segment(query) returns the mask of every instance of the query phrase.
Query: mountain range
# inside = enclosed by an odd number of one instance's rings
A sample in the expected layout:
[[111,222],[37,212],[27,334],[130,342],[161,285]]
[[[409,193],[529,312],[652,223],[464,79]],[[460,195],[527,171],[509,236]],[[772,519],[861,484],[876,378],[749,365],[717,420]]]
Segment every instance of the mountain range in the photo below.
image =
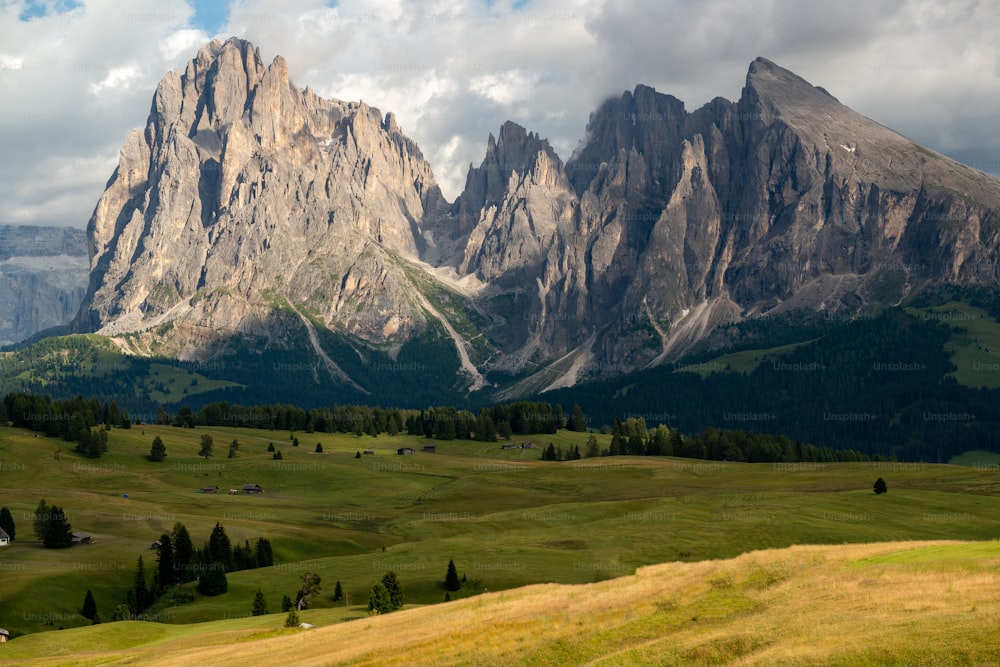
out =
[[762,57],[751,63],[739,101],[718,98],[690,113],[680,100],[641,85],[593,111],[581,146],[565,163],[544,138],[510,121],[488,138],[482,164],[470,167],[464,190],[453,204],[445,200],[419,147],[402,132],[394,116],[359,102],[329,101],[291,83],[283,57],[265,65],[253,44],[234,38],[205,45],[182,72],[170,72],[159,82],[145,126],[131,133],[87,228],[90,280],[72,330],[102,334],[124,353],[202,363],[255,354],[306,354],[313,380],[362,397],[376,395],[391,377],[374,371],[450,356],[455,390],[467,393],[489,388],[503,399],[663,365],[697,348],[718,325],[804,309],[845,319],[905,302],[936,284],[990,285],[1000,280],[1000,181],[925,148],[844,106],[832,95]]
[[64,325],[76,316],[86,291],[89,269],[85,231],[77,228],[3,225],[0,229],[0,345],[17,343],[40,331]]

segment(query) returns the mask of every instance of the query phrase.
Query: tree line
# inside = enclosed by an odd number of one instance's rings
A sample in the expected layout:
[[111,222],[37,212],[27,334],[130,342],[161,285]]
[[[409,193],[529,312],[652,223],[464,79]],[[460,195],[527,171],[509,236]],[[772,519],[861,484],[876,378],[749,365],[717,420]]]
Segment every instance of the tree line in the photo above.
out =
[[[110,620],[115,621],[141,618],[157,605],[158,601],[168,595],[172,598],[169,604],[193,600],[189,592],[179,591],[176,587],[196,581],[196,590],[203,595],[210,596],[220,595],[229,589],[225,573],[271,566],[275,563],[270,541],[264,537],[233,544],[222,525],[217,521],[208,539],[201,547],[195,547],[187,528],[178,521],[171,531],[163,534],[151,546],[157,551],[152,576],[147,575],[143,555],[138,555],[132,587],[127,590],[122,602],[115,607]],[[95,623],[101,622],[92,593],[88,590],[81,613]]]

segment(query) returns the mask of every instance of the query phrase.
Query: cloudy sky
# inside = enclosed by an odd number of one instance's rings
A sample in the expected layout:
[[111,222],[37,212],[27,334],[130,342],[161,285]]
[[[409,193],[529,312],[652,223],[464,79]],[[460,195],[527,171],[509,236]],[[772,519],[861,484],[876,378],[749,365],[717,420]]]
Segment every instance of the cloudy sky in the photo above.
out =
[[691,111],[716,96],[738,99],[750,61],[760,54],[820,85],[854,109],[938,151],[987,172],[1000,175],[1000,40],[996,39],[1000,5],[996,0],[845,0],[839,3],[787,0],[339,0],[0,0],[0,223],[84,226],[117,162],[118,150],[131,128],[143,126],[157,81],[169,69],[180,69],[210,38],[237,35],[255,42],[267,63],[278,53],[287,58],[293,82],[327,97],[364,101],[385,111],[394,111],[403,130],[420,144],[449,200],[460,192],[469,163],[481,162],[488,134],[509,118],[547,137],[562,157],[568,158],[584,133],[588,114],[605,98],[644,83],[682,99]]

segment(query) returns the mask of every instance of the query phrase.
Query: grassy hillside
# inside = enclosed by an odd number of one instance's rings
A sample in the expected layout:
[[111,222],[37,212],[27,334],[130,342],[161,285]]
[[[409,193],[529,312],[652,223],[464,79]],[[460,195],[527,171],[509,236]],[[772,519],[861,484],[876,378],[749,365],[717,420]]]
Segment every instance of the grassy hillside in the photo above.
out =
[[[296,433],[300,446],[292,446],[287,432],[246,429],[144,426],[110,432],[110,452],[96,461],[74,455],[71,443],[38,437],[20,429],[0,428],[3,498],[18,524],[18,541],[0,551],[0,626],[19,634],[88,624],[78,612],[87,588],[92,590],[105,620],[124,597],[141,554],[150,573],[156,556],[149,545],[180,520],[199,545],[218,520],[239,543],[265,535],[273,544],[276,566],[230,574],[227,594],[155,608],[156,618],[175,624],[248,616],[254,592],[260,586],[272,612],[285,594],[293,598],[304,571],[321,575],[323,592],[313,608],[345,610],[330,598],[338,579],[354,605],[367,601],[367,592],[388,569],[398,573],[408,604],[434,604],[444,600],[443,577],[450,558],[468,581],[456,599],[540,582],[587,583],[630,574],[638,567],[674,560],[694,561],[732,557],[747,551],[800,544],[945,539],[986,540],[1000,535],[1000,481],[994,468],[915,464],[748,464],[647,457],[612,457],[558,463],[537,461],[542,445],[584,446],[585,434],[567,432],[531,438],[537,448],[502,450],[499,443],[437,442],[436,454],[420,452],[425,438]],[[63,550],[45,550],[32,538],[31,514],[40,499],[64,507],[75,530],[93,534],[96,544]],[[238,488],[256,482],[267,490],[263,496],[198,494],[203,485]],[[156,434],[166,442],[167,460],[156,464],[144,459]],[[217,456],[207,461],[196,456],[202,433],[213,434]],[[889,484],[889,494],[874,496],[871,484],[881,475]],[[234,437],[241,443],[236,459],[223,457]],[[285,458],[275,462],[265,448],[272,441]],[[397,446],[416,446],[415,456],[395,456]],[[354,458],[364,448],[377,454]]]
[[306,611],[302,618],[320,628],[282,630],[280,615],[179,627],[129,622],[23,637],[1,647],[8,665],[30,665],[272,665],[633,665],[637,664],[774,666],[825,665],[989,665],[1000,655],[1000,636],[989,630],[1000,625],[1000,602],[994,593],[999,583],[1000,541],[973,543],[950,542],[807,546],[752,552],[730,560],[662,564],[639,569],[634,575],[586,585],[543,584],[343,623],[326,611]]
[[952,336],[945,346],[956,369],[950,374],[960,383],[967,386],[995,388],[1000,387],[1000,324],[988,314],[984,308],[978,308],[961,302],[953,301],[939,306],[907,309],[910,313],[927,320],[938,321],[949,325],[953,330]]

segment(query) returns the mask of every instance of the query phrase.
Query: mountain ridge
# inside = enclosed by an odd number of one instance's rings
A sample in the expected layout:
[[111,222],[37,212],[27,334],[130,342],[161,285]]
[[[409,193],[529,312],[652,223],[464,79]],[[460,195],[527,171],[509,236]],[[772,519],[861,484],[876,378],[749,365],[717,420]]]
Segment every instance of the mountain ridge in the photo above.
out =
[[[145,130],[133,132],[124,144],[120,162],[89,223],[91,284],[74,328],[114,336],[126,350],[192,359],[223,353],[226,339],[237,334],[281,347],[282,332],[309,324],[332,331],[368,363],[422,337],[445,335],[469,374],[527,379],[539,388],[565,386],[585,377],[607,377],[676,359],[719,324],[799,308],[856,314],[900,302],[930,283],[988,283],[1000,278],[996,254],[1000,239],[1000,182],[926,149],[840,104],[831,94],[762,57],[751,62],[739,101],[717,98],[690,113],[678,99],[642,85],[606,101],[591,115],[583,145],[564,163],[544,138],[509,120],[488,138],[481,166],[470,166],[465,188],[453,204],[445,201],[419,148],[400,131],[394,116],[359,103],[324,100],[291,84],[283,57],[265,66],[251,43],[233,38],[203,47],[182,73],[171,72],[158,85]],[[441,311],[428,291],[448,295],[451,306]],[[354,381],[331,371],[333,381]]]

